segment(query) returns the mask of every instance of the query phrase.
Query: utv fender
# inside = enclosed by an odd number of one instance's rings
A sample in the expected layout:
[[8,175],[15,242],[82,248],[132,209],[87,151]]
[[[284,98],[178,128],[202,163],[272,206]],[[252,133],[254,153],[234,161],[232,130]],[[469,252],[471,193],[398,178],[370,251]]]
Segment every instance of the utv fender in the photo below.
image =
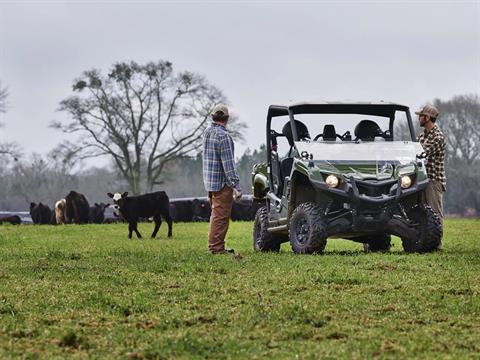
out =
[[253,182],[253,194],[254,198],[259,199],[261,199],[265,197],[269,189],[268,180],[268,179],[264,174],[258,173],[254,175]]
[[314,201],[315,197],[315,189],[313,188],[310,178],[305,174],[294,170],[290,184],[289,195],[289,218],[295,208],[300,204],[306,202],[310,202]]
[[[309,170],[307,166],[303,161],[299,161],[298,159],[295,159],[293,164],[292,167],[293,173],[301,174],[308,178],[310,178],[310,174]],[[292,177],[293,179],[293,174]]]

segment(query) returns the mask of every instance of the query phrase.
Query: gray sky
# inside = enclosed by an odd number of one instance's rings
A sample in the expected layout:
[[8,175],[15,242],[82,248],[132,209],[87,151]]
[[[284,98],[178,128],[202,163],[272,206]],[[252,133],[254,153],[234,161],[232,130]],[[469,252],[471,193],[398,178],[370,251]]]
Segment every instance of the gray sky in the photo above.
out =
[[164,59],[172,61],[176,69],[198,72],[224,91],[231,103],[233,111],[249,126],[245,144],[237,145],[237,157],[248,147],[256,148],[265,141],[264,127],[267,106],[272,103],[320,99],[329,100],[382,100],[400,102],[414,108],[437,97],[447,99],[456,94],[480,93],[480,1],[368,2],[353,1],[281,2],[102,2],[0,2],[0,79],[10,90],[10,110],[0,118],[5,125],[0,131],[0,141],[18,141],[27,152],[46,153],[61,141],[63,134],[47,127],[51,120],[63,120],[67,115],[56,111],[59,101],[70,95],[72,82],[83,71],[95,67],[106,71],[114,62],[134,60],[139,63]]

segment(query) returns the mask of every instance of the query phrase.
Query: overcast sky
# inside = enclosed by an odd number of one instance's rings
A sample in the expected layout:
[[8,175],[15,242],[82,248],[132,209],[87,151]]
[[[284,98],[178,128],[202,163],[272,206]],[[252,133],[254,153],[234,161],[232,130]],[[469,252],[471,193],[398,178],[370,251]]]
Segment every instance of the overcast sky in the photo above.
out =
[[353,1],[281,2],[125,2],[4,2],[0,1],[0,80],[10,91],[10,110],[0,118],[5,125],[0,131],[0,141],[18,141],[27,152],[46,153],[61,141],[63,134],[47,127],[52,120],[63,120],[67,115],[56,111],[59,101],[70,95],[73,80],[85,70],[96,67],[105,71],[115,62],[133,60],[141,63],[163,59],[170,60],[176,69],[198,72],[224,91],[235,113],[249,126],[245,143],[237,146],[237,157],[248,147],[256,148],[265,141],[264,127],[267,107],[272,103],[321,99],[328,100],[383,100],[403,103],[413,108],[436,98],[448,99],[456,94],[480,93],[480,1],[368,2]]

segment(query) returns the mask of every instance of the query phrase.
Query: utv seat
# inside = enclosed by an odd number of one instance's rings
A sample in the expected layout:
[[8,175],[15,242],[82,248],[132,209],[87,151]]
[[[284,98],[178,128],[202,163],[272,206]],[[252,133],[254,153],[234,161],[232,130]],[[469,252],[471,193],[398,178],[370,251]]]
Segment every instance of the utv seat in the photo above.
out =
[[324,141],[336,141],[337,136],[335,127],[333,126],[335,125],[327,124],[329,125],[325,125],[323,129],[322,137]]
[[[303,123],[298,120],[295,119],[294,121],[298,138],[300,139],[298,140],[305,140],[310,139],[310,137],[307,126]],[[282,133],[287,139],[291,148],[294,144],[294,141],[290,121],[284,125],[282,129]]]
[[314,141],[316,141],[320,138],[322,138],[324,142],[325,141],[336,141],[337,137],[343,140],[342,136],[338,135],[335,128],[333,124],[328,124],[324,126],[323,131],[323,132],[315,136]]
[[367,120],[361,120],[356,126],[354,130],[355,137],[356,137],[355,141],[359,140],[366,141],[374,141],[375,137],[379,136],[383,138],[383,133],[378,124],[371,120],[365,119]]

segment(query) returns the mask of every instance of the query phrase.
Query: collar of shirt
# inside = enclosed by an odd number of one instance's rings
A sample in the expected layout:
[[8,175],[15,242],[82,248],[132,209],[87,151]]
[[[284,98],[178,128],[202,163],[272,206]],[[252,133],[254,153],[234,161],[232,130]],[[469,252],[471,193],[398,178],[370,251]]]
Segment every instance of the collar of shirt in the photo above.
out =
[[428,135],[433,134],[438,130],[438,126],[439,125],[435,124],[434,125],[430,131],[426,131],[428,130],[424,129],[424,137],[428,137]]
[[216,122],[212,122],[212,125],[215,126],[219,126],[226,129],[226,125],[224,124],[223,124]]

